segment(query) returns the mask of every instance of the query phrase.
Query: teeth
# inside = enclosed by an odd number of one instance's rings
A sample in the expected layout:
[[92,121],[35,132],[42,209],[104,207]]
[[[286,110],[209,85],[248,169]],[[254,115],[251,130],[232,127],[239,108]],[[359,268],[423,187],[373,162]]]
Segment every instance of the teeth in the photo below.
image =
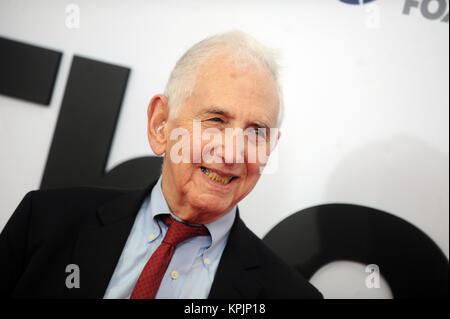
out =
[[223,185],[227,185],[230,181],[233,178],[231,177],[223,177],[213,172],[206,168],[202,167],[201,168],[202,172],[208,176],[211,180],[215,182],[220,183]]

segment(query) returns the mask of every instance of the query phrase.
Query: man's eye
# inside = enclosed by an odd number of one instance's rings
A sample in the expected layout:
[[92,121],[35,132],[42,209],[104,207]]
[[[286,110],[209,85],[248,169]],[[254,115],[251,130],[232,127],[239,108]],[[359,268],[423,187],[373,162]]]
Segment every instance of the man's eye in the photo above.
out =
[[266,134],[264,129],[259,128],[255,128],[254,131],[255,134],[265,139],[266,138]]
[[223,120],[220,118],[217,117],[209,119],[211,121],[218,122],[219,123],[223,123]]

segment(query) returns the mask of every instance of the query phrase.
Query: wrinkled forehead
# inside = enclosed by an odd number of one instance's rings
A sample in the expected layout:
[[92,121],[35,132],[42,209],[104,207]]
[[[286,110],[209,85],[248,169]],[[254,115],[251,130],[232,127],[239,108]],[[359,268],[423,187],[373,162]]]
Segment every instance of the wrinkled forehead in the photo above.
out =
[[223,77],[230,76],[232,80],[243,76],[252,77],[256,80],[261,80],[271,85],[276,86],[274,77],[269,68],[263,62],[256,58],[248,55],[241,56],[235,53],[224,53],[215,55],[203,61],[198,68],[195,76],[196,84],[202,79],[219,75]]
[[222,55],[211,59],[204,63],[199,69],[196,78],[192,93],[192,97],[196,106],[203,107],[210,105],[219,105],[222,107],[230,107],[233,112],[245,111],[249,114],[263,114],[267,122],[275,128],[278,119],[279,105],[278,92],[274,77],[267,67],[250,60],[240,59],[236,60],[227,55]]

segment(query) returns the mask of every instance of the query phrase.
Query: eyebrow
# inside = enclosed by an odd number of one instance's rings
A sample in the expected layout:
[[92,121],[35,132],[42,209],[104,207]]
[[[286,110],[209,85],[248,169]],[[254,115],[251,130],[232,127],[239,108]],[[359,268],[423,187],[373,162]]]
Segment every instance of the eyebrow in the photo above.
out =
[[266,130],[270,130],[270,126],[263,122],[259,121],[255,121],[251,124],[255,125],[260,128],[265,128]]
[[221,107],[220,106],[216,106],[212,105],[213,106],[208,106],[208,108],[202,113],[205,113],[221,115],[228,117],[233,118],[233,115]]

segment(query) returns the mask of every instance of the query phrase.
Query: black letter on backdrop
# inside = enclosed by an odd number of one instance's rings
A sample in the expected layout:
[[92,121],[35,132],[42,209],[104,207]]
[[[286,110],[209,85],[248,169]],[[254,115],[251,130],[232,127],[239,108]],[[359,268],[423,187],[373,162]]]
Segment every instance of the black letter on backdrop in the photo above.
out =
[[85,58],[74,56],[61,108],[41,185],[42,189],[67,186],[89,185],[123,187],[143,187],[159,176],[162,158],[156,157],[141,157],[122,163],[106,174],[105,169],[125,90],[130,69]]
[[378,264],[381,273],[389,284],[393,294],[394,298],[448,298],[449,288],[448,260],[445,255],[429,236],[413,225],[401,218],[382,211],[367,207],[349,204],[326,204],[305,209],[293,214],[282,221],[271,230],[264,238],[264,242],[276,252],[289,264],[295,268],[308,279],[323,266],[333,261],[344,260],[359,262],[365,265],[370,264]]
[[44,105],[49,105],[57,73],[60,63],[62,53],[55,51],[7,39],[0,37],[0,93]]

